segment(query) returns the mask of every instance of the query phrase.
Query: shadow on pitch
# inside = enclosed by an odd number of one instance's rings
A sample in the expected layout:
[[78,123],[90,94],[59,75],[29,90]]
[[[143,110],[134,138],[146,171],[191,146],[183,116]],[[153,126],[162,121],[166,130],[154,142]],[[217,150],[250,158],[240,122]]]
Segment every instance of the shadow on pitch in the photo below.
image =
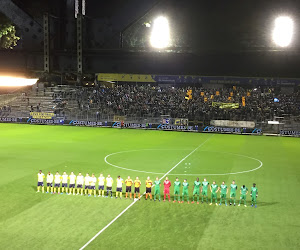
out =
[[257,202],[257,206],[263,207],[268,206],[273,206],[279,204],[279,202]]

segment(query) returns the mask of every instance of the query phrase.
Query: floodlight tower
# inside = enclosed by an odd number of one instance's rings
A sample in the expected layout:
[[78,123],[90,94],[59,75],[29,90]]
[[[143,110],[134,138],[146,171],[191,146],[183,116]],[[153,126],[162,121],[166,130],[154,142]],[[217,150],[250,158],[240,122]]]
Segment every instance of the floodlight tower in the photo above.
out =
[[43,22],[44,40],[44,71],[45,73],[49,73],[50,71],[50,41],[49,36],[50,38],[49,27],[49,15],[48,13],[44,13],[43,18]]
[[82,29],[83,17],[85,16],[86,8],[86,1],[84,0],[75,0],[75,17],[77,21],[76,23],[77,29],[77,83],[81,83],[82,82],[83,64],[83,58],[82,51],[83,53],[82,38]]

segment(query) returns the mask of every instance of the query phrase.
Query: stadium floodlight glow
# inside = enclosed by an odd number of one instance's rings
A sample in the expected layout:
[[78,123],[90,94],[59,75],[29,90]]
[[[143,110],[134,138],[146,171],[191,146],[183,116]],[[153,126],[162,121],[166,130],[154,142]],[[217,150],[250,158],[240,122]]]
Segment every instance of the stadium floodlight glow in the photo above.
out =
[[0,87],[14,87],[29,86],[34,85],[37,81],[39,79],[30,79],[17,77],[1,76],[0,77]]
[[291,44],[294,32],[294,24],[293,20],[289,17],[285,16],[282,16],[275,19],[275,25],[272,36],[273,40],[275,44],[281,47],[286,47],[290,45]]
[[169,22],[168,22],[167,18],[161,16],[154,20],[153,25],[152,31],[150,39],[151,46],[155,48],[164,48],[169,46],[170,38]]

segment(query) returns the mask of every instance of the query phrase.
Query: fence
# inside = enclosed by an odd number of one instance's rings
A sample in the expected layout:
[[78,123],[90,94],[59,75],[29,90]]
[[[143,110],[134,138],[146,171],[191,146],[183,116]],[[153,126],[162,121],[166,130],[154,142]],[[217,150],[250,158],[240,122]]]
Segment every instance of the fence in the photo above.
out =
[[[216,125],[211,125],[210,122],[204,121],[190,121],[188,125],[178,125],[173,122],[177,119],[170,118],[170,124],[163,124],[163,120],[167,116],[155,117],[126,116],[124,117],[125,127],[132,128],[145,128],[169,130],[178,130],[204,132],[226,133],[245,134],[253,134],[258,135],[263,134],[270,135],[293,136],[300,137],[300,117],[296,117],[288,116],[279,118],[279,124],[268,124],[268,122],[255,122],[255,126],[250,128],[232,127]],[[14,112],[0,115],[0,121],[5,122],[33,123],[50,124],[65,124],[85,126],[115,126],[117,127],[121,124],[113,123],[117,121],[114,119],[115,115],[97,114],[96,113],[87,111],[75,112],[67,114],[56,114],[53,121],[41,120],[34,119],[34,121],[31,121],[29,112],[17,111],[19,112]],[[231,123],[235,125],[239,123]],[[147,125],[151,123],[151,127]],[[15,118],[12,120],[9,118]]]

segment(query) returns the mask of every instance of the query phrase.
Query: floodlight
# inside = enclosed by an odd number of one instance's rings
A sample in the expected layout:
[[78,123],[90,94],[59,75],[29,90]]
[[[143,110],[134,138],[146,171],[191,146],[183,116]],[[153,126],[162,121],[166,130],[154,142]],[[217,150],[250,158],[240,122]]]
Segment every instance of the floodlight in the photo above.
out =
[[294,24],[293,20],[289,17],[285,16],[282,16],[275,19],[275,25],[272,36],[273,40],[275,43],[277,45],[281,47],[286,47],[290,45],[291,44],[294,32]]
[[151,27],[151,23],[149,22],[145,22],[144,24],[146,28],[150,28]]
[[170,38],[169,24],[168,20],[164,17],[161,16],[154,20],[151,36],[150,41],[152,47],[157,48],[164,48],[169,46]]
[[0,86],[12,87],[21,86],[29,86],[34,85],[37,81],[39,79],[30,79],[15,77],[4,76],[0,76]]

